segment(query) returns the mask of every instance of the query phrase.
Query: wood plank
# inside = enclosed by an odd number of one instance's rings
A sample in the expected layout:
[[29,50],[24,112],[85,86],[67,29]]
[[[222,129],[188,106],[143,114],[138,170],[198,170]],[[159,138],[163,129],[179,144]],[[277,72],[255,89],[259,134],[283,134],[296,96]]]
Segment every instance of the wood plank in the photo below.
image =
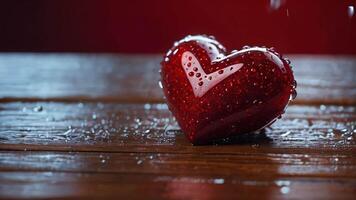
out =
[[200,154],[154,153],[114,153],[92,152],[38,152],[0,151],[0,171],[41,171],[64,172],[91,173],[116,173],[153,174],[186,175],[195,176],[199,175],[212,176],[234,176],[246,179],[254,179],[259,178],[268,179],[306,177],[333,178],[351,179],[356,180],[356,155],[350,155],[338,154],[332,155],[315,153],[311,154],[261,153],[248,153],[250,152],[222,155]]
[[[347,56],[305,55],[291,55],[291,59],[295,77],[298,83],[298,97],[294,103],[301,104],[356,104],[356,57],[352,56]],[[351,73],[347,75],[346,73]]]
[[[163,96],[158,84],[161,55],[133,55],[111,54],[32,54],[28,53],[12,54],[1,53],[0,58],[0,101],[5,102],[21,100],[22,101],[37,101],[41,100],[56,101],[79,101],[124,102],[163,102]],[[287,55],[292,61],[298,86],[298,96],[293,104],[356,104],[356,56],[327,56]]]
[[29,100],[38,98],[43,99],[65,101],[77,100],[90,101],[90,99],[104,101],[147,101],[161,101],[162,93],[158,86],[159,73],[158,75],[160,56],[154,55],[137,55],[85,54],[33,54],[25,53],[23,54],[0,54],[0,98],[5,102],[6,98],[25,99]]
[[151,199],[252,199],[261,199],[261,197],[271,199],[354,199],[355,192],[355,180],[345,179],[317,179],[299,178],[267,180],[261,179],[245,179],[237,177],[211,176],[181,176],[142,174],[98,173],[27,172],[0,172],[0,180],[3,180],[0,186],[0,199],[42,199],[46,198],[57,199]]
[[232,145],[214,146],[193,146],[187,141],[169,112],[165,104],[130,104],[100,103],[58,103],[52,102],[24,103],[18,102],[14,103],[0,103],[0,149],[25,150],[87,151],[128,152],[169,152],[232,153],[248,151],[253,152],[316,152],[334,153],[338,152],[354,154],[356,150],[355,145],[355,133],[356,115],[354,106],[331,106],[327,105],[315,106],[307,106],[295,105],[289,106],[285,115],[262,134],[246,134],[224,143]]

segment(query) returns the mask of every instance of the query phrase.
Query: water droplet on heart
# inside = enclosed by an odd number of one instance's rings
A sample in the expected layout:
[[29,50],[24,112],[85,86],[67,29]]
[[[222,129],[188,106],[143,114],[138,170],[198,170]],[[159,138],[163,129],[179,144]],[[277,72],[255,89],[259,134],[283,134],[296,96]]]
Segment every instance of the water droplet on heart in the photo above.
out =
[[350,5],[352,6],[348,6],[348,14],[349,18],[352,18],[354,15],[355,12],[354,9],[355,11],[354,6]]
[[232,54],[238,52],[238,50],[232,50],[231,52]]
[[187,74],[190,76],[194,76],[194,71],[193,73],[192,71]]
[[191,61],[192,59],[191,55],[190,57],[189,55],[188,60]]
[[215,40],[216,39],[215,36],[211,35],[207,36],[211,39]]
[[201,73],[197,73],[196,76],[196,77],[200,77],[201,75]]
[[202,86],[203,84],[202,80],[201,82],[198,83],[199,86]]
[[169,50],[166,55],[168,57],[172,52],[172,50]]
[[186,64],[188,65],[186,66],[191,67],[191,63],[190,62]]
[[208,76],[210,77],[207,79],[212,80],[212,76]]
[[292,89],[290,97],[290,100],[294,100],[297,96],[297,91],[294,89]]
[[198,71],[198,68],[196,67],[193,68],[194,71]]
[[247,45],[246,45],[241,48],[243,49],[249,49],[251,47]]
[[297,83],[295,79],[292,84],[293,88],[296,88],[297,87]]
[[178,52],[178,48],[174,50],[173,55],[174,55]]
[[225,71],[223,70],[219,70],[218,73],[221,74]]

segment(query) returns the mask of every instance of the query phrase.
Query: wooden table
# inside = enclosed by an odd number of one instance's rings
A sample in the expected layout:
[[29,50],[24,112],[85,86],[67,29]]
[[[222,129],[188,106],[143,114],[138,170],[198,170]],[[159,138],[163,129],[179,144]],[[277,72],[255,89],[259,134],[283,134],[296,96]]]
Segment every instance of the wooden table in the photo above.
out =
[[356,57],[290,55],[298,84],[298,96],[281,119],[261,133],[244,135],[224,145],[192,146],[185,138],[164,103],[162,92],[158,86],[160,55],[68,54],[0,54],[0,199],[100,199],[236,199],[240,198],[259,199],[356,199]]

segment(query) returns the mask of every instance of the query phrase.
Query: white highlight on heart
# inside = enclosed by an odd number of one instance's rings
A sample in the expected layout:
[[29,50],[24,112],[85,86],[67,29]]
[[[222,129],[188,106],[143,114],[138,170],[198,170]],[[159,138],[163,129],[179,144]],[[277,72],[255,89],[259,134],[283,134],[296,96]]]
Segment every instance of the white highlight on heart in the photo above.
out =
[[234,64],[207,75],[202,68],[197,58],[191,53],[192,52],[187,51],[182,54],[181,62],[182,66],[191,85],[193,89],[194,95],[197,97],[201,97],[208,91],[213,87],[240,69],[243,65],[243,63]]

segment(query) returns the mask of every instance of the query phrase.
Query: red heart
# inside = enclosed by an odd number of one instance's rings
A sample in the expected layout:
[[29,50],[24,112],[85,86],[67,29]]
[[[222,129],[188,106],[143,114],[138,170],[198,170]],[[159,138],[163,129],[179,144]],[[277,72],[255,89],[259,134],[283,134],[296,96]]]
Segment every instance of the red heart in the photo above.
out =
[[227,55],[224,47],[214,39],[206,36],[189,36],[176,43],[173,48],[169,50],[161,64],[161,81],[168,105],[183,131],[191,142],[195,144],[200,144],[242,133],[252,132],[261,129],[272,122],[283,113],[290,99],[295,98],[296,94],[295,89],[296,83],[288,60],[284,59],[276,52],[267,48],[247,47],[239,51],[234,51]]

